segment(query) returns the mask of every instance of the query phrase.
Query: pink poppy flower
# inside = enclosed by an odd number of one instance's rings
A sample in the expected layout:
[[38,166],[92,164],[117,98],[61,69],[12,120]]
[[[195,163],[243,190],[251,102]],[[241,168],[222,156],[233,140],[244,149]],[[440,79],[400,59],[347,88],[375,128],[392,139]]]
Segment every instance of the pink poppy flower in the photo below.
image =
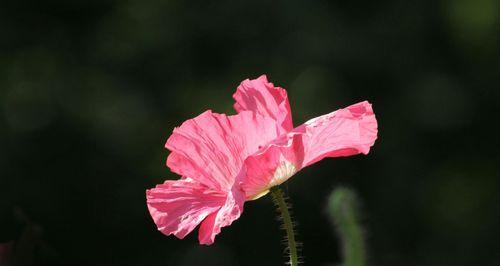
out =
[[199,244],[212,244],[222,227],[228,226],[241,215],[245,201],[254,200],[266,194],[270,188],[284,182],[300,170],[326,157],[335,157],[355,155],[360,153],[367,154],[377,138],[377,122],[370,103],[364,101],[308,121],[294,129],[287,94],[283,88],[275,87],[264,75],[256,79],[242,81],[233,97],[236,101],[234,107],[239,114],[228,116],[207,111],[175,128],[165,145],[171,152],[167,159],[167,166],[174,172],[182,176],[180,180],[168,180],[146,192],[148,209],[159,230],[166,235],[172,234],[181,239],[191,232],[201,223],[199,230]]

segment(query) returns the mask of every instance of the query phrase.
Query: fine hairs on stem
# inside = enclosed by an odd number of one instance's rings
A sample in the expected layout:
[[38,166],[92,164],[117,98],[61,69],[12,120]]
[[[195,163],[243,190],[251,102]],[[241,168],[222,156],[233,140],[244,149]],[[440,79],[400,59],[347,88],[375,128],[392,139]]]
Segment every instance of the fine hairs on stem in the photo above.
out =
[[278,219],[281,223],[281,228],[285,230],[286,234],[284,242],[286,246],[285,252],[289,254],[289,260],[288,264],[292,266],[297,266],[299,262],[297,247],[300,245],[295,241],[294,223],[292,220],[290,210],[290,206],[287,202],[283,192],[278,186],[276,186],[272,188],[271,187],[270,191],[275,205],[279,214]]

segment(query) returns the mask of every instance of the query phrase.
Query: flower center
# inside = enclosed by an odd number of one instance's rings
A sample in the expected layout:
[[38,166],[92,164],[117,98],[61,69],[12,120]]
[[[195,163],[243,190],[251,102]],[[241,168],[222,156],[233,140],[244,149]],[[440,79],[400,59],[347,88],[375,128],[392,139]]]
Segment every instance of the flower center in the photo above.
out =
[[266,187],[261,190],[261,192],[255,194],[250,200],[254,200],[259,198],[269,193],[269,189],[275,186],[277,186],[281,184],[287,180],[292,176],[298,171],[297,167],[294,164],[287,160],[282,156],[280,159],[280,164],[276,169],[272,177]]
[[288,161],[283,158],[279,167],[276,169],[272,179],[271,180],[268,188],[282,184],[284,182],[292,176],[297,172],[297,169],[295,165]]

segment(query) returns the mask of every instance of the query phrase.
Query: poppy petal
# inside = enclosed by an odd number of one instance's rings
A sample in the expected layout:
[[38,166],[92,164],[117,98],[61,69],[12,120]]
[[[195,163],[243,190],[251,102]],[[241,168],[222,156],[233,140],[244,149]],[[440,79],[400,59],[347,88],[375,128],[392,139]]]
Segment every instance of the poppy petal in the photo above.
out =
[[354,155],[360,153],[367,154],[377,138],[377,122],[370,104],[365,101],[310,120],[286,135],[282,136],[269,144],[264,148],[246,159],[243,170],[245,173],[240,175],[239,182],[249,200],[254,199],[266,194],[271,187],[281,184],[301,169],[314,163],[326,157],[337,157]]
[[252,80],[248,79],[241,82],[233,96],[236,102],[233,106],[237,112],[250,111],[266,116],[270,117],[276,121],[280,128],[280,134],[287,133],[293,129],[292,115],[290,109],[287,93],[285,89],[279,87],[275,87],[272,83],[268,82],[267,77],[263,75],[258,78]]
[[179,127],[175,129],[165,145],[172,152],[167,159],[167,166],[174,172],[194,179],[210,188],[222,191],[230,191],[237,175],[240,171],[244,160],[248,155],[256,152],[259,148],[278,136],[278,132],[274,120],[251,112],[243,112],[237,115],[228,116],[207,111],[198,116],[185,122]]
[[166,235],[172,234],[181,239],[191,232],[203,219],[212,213],[217,212],[224,204],[226,200],[226,195],[221,192],[209,189],[205,186],[189,179],[182,179],[184,180],[167,181],[146,192],[147,198],[147,206],[152,217],[159,230]]
[[304,167],[319,161],[326,157],[339,157],[355,155],[360,153],[367,154],[377,138],[378,127],[377,122],[370,103],[366,101],[364,101],[336,111],[310,120],[298,128],[294,129],[294,132],[298,132],[303,134],[304,155]]
[[243,206],[245,201],[245,197],[243,192],[239,189],[234,188],[228,195],[224,204],[218,211],[211,214],[203,221],[200,227],[199,232],[199,240],[200,244],[211,245],[215,240],[216,235],[220,233],[222,228],[230,225],[234,220],[238,219],[243,211]]

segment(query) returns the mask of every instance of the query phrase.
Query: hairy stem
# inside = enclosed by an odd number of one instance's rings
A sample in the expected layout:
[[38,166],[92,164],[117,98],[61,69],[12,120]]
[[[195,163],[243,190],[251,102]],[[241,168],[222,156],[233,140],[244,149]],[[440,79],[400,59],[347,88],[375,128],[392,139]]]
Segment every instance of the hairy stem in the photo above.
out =
[[331,219],[333,220],[337,231],[340,235],[343,247],[343,266],[364,266],[366,261],[365,246],[363,234],[363,230],[358,220],[358,205],[357,198],[354,192],[349,189],[340,187],[334,190],[330,195],[328,208]]
[[283,223],[283,227],[286,231],[286,238],[288,246],[289,256],[289,265],[294,266],[298,266],[298,261],[297,244],[295,240],[294,225],[289,211],[289,207],[284,197],[283,192],[278,186],[271,188],[270,191],[274,202],[277,207],[279,212],[281,216],[281,219]]

